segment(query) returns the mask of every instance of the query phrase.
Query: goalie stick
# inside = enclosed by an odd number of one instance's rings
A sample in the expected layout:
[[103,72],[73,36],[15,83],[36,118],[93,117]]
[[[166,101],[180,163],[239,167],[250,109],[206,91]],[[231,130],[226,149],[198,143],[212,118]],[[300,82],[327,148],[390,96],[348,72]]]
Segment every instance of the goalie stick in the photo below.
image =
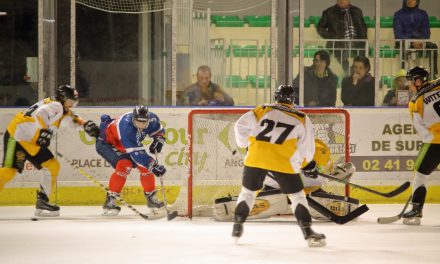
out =
[[368,188],[364,186],[349,182],[345,180],[337,178],[333,176],[322,173],[318,173],[319,176],[335,181],[342,183],[347,184],[355,188],[356,188],[385,197],[390,198],[395,196],[403,192],[409,188],[410,187],[410,183],[411,182],[407,181],[393,191],[386,193],[381,192]]
[[[168,207],[167,200],[166,202],[165,190],[163,181],[163,177],[164,175],[160,176],[162,177],[159,177],[161,185],[161,189],[163,200],[165,207],[167,216],[167,220],[170,221],[177,217],[178,213],[177,211],[173,211],[171,214],[170,211]],[[155,153],[155,159],[156,163],[158,162],[157,153],[156,151]]]
[[[91,175],[86,172],[82,169],[78,167],[71,164],[71,161],[58,152],[56,152],[57,156],[61,157],[62,158],[67,162],[74,168],[78,170],[84,176],[109,194],[110,190],[97,180]],[[143,218],[143,219],[148,220],[158,219],[158,217],[154,217],[144,214],[140,212],[130,204],[126,202],[123,198],[116,196],[115,195],[116,200],[117,200],[134,212],[136,214]]]
[[398,215],[390,217],[379,217],[377,220],[378,223],[381,224],[389,224],[397,221],[401,219],[407,208],[412,198],[412,195],[410,195],[410,196],[405,204],[403,209],[402,210]]
[[332,212],[309,196],[306,196],[309,205],[314,209],[326,217],[333,222],[334,222],[341,225],[346,223],[358,217],[369,210],[369,208],[365,204],[359,207],[354,210],[343,216],[340,216]]

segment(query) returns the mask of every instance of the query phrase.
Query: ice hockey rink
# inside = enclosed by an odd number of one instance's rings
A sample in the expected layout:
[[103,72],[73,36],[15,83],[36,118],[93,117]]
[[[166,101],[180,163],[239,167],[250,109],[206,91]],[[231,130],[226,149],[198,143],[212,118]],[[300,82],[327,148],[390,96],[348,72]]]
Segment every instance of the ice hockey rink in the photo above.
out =
[[314,222],[314,229],[325,234],[327,238],[327,246],[320,248],[309,248],[303,238],[300,230],[292,217],[276,217],[266,220],[257,220],[246,222],[243,236],[236,245],[231,236],[232,224],[228,222],[217,222],[208,218],[195,218],[191,220],[179,216],[170,222],[165,219],[146,221],[125,207],[119,216],[112,218],[100,216],[101,207],[81,207],[65,206],[61,208],[61,217],[53,219],[42,219],[32,222],[34,207],[0,207],[0,264],[37,264],[120,263],[203,264],[230,263],[316,263],[320,264],[339,263],[440,263],[440,204],[426,204],[421,226],[404,226],[401,221],[391,224],[381,225],[376,222],[378,217],[398,215],[404,205],[369,205],[370,210],[355,221],[342,225],[326,222]]

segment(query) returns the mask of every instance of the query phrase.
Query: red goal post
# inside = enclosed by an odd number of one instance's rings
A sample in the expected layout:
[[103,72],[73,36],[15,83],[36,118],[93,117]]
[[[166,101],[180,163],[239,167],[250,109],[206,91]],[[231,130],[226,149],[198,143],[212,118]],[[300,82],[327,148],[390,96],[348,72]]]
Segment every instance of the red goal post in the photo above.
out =
[[[184,186],[181,190],[180,197],[187,195],[187,203],[178,205],[177,209],[190,217],[197,216],[211,216],[214,205],[214,200],[221,197],[238,195],[241,185],[242,170],[245,150],[236,147],[233,129],[236,120],[243,114],[252,109],[238,108],[229,109],[203,109],[192,110],[188,116],[188,179],[186,192]],[[350,116],[347,110],[336,108],[314,108],[310,109],[299,109],[308,115],[315,127],[315,138],[319,138],[329,146],[331,154],[331,161],[335,164],[349,161]],[[348,186],[329,181],[322,189],[340,195],[348,195]]]

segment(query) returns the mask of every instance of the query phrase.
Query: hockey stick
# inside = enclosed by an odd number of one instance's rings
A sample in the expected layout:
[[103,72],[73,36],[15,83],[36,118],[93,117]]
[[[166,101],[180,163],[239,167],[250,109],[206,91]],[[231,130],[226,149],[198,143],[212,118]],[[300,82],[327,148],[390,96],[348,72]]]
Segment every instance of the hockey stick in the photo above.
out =
[[341,225],[346,223],[358,217],[369,210],[369,208],[365,204],[359,207],[347,214],[343,216],[340,216],[335,214],[331,211],[326,208],[312,198],[308,196],[306,196],[309,205],[314,209],[323,215],[331,220],[331,221]]
[[[61,157],[62,158],[67,162],[75,169],[79,170],[80,173],[84,176],[109,194],[110,190],[92,176],[77,166],[72,165],[71,161],[58,152],[56,152],[57,156]],[[135,213],[141,217],[146,220],[157,219],[150,216],[143,214],[140,212],[130,204],[128,203],[122,198],[118,196],[114,196],[116,199]]]
[[410,195],[410,196],[405,204],[403,209],[398,215],[390,217],[379,217],[377,220],[378,223],[381,224],[389,224],[397,221],[401,219],[407,208],[412,198],[412,195]]
[[[163,180],[163,176],[165,175],[163,175],[159,177],[161,185],[161,189],[163,200],[165,207],[167,216],[167,220],[170,221],[177,217],[178,213],[177,211],[173,211],[171,214],[169,210],[165,194],[165,190]],[[155,152],[155,159],[156,163],[158,163],[157,152]]]
[[403,192],[410,187],[410,183],[411,182],[407,181],[393,191],[386,193],[380,192],[360,185],[346,181],[347,180],[340,179],[333,176],[322,173],[318,173],[319,176],[335,181],[342,183],[347,184],[353,187],[378,195],[389,198],[397,195]]

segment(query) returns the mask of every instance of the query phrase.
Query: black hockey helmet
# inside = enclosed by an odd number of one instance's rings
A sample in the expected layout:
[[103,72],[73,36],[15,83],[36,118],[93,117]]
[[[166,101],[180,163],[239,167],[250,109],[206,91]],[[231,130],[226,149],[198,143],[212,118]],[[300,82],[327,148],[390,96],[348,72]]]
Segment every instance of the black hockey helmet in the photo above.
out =
[[55,99],[63,104],[66,100],[70,99],[77,102],[78,100],[78,94],[77,90],[69,85],[62,85],[58,87],[55,92]]
[[280,85],[275,92],[274,97],[274,98],[277,103],[280,103],[293,104],[295,99],[295,90],[293,86],[291,85]]
[[149,121],[148,112],[149,112],[148,107],[140,105],[139,105],[135,107],[133,111],[133,120],[135,120],[141,122],[147,122]]
[[419,79],[423,82],[427,81],[429,76],[429,71],[424,68],[420,66],[417,66],[407,71],[406,78],[407,80],[411,80],[414,81],[418,79]]

